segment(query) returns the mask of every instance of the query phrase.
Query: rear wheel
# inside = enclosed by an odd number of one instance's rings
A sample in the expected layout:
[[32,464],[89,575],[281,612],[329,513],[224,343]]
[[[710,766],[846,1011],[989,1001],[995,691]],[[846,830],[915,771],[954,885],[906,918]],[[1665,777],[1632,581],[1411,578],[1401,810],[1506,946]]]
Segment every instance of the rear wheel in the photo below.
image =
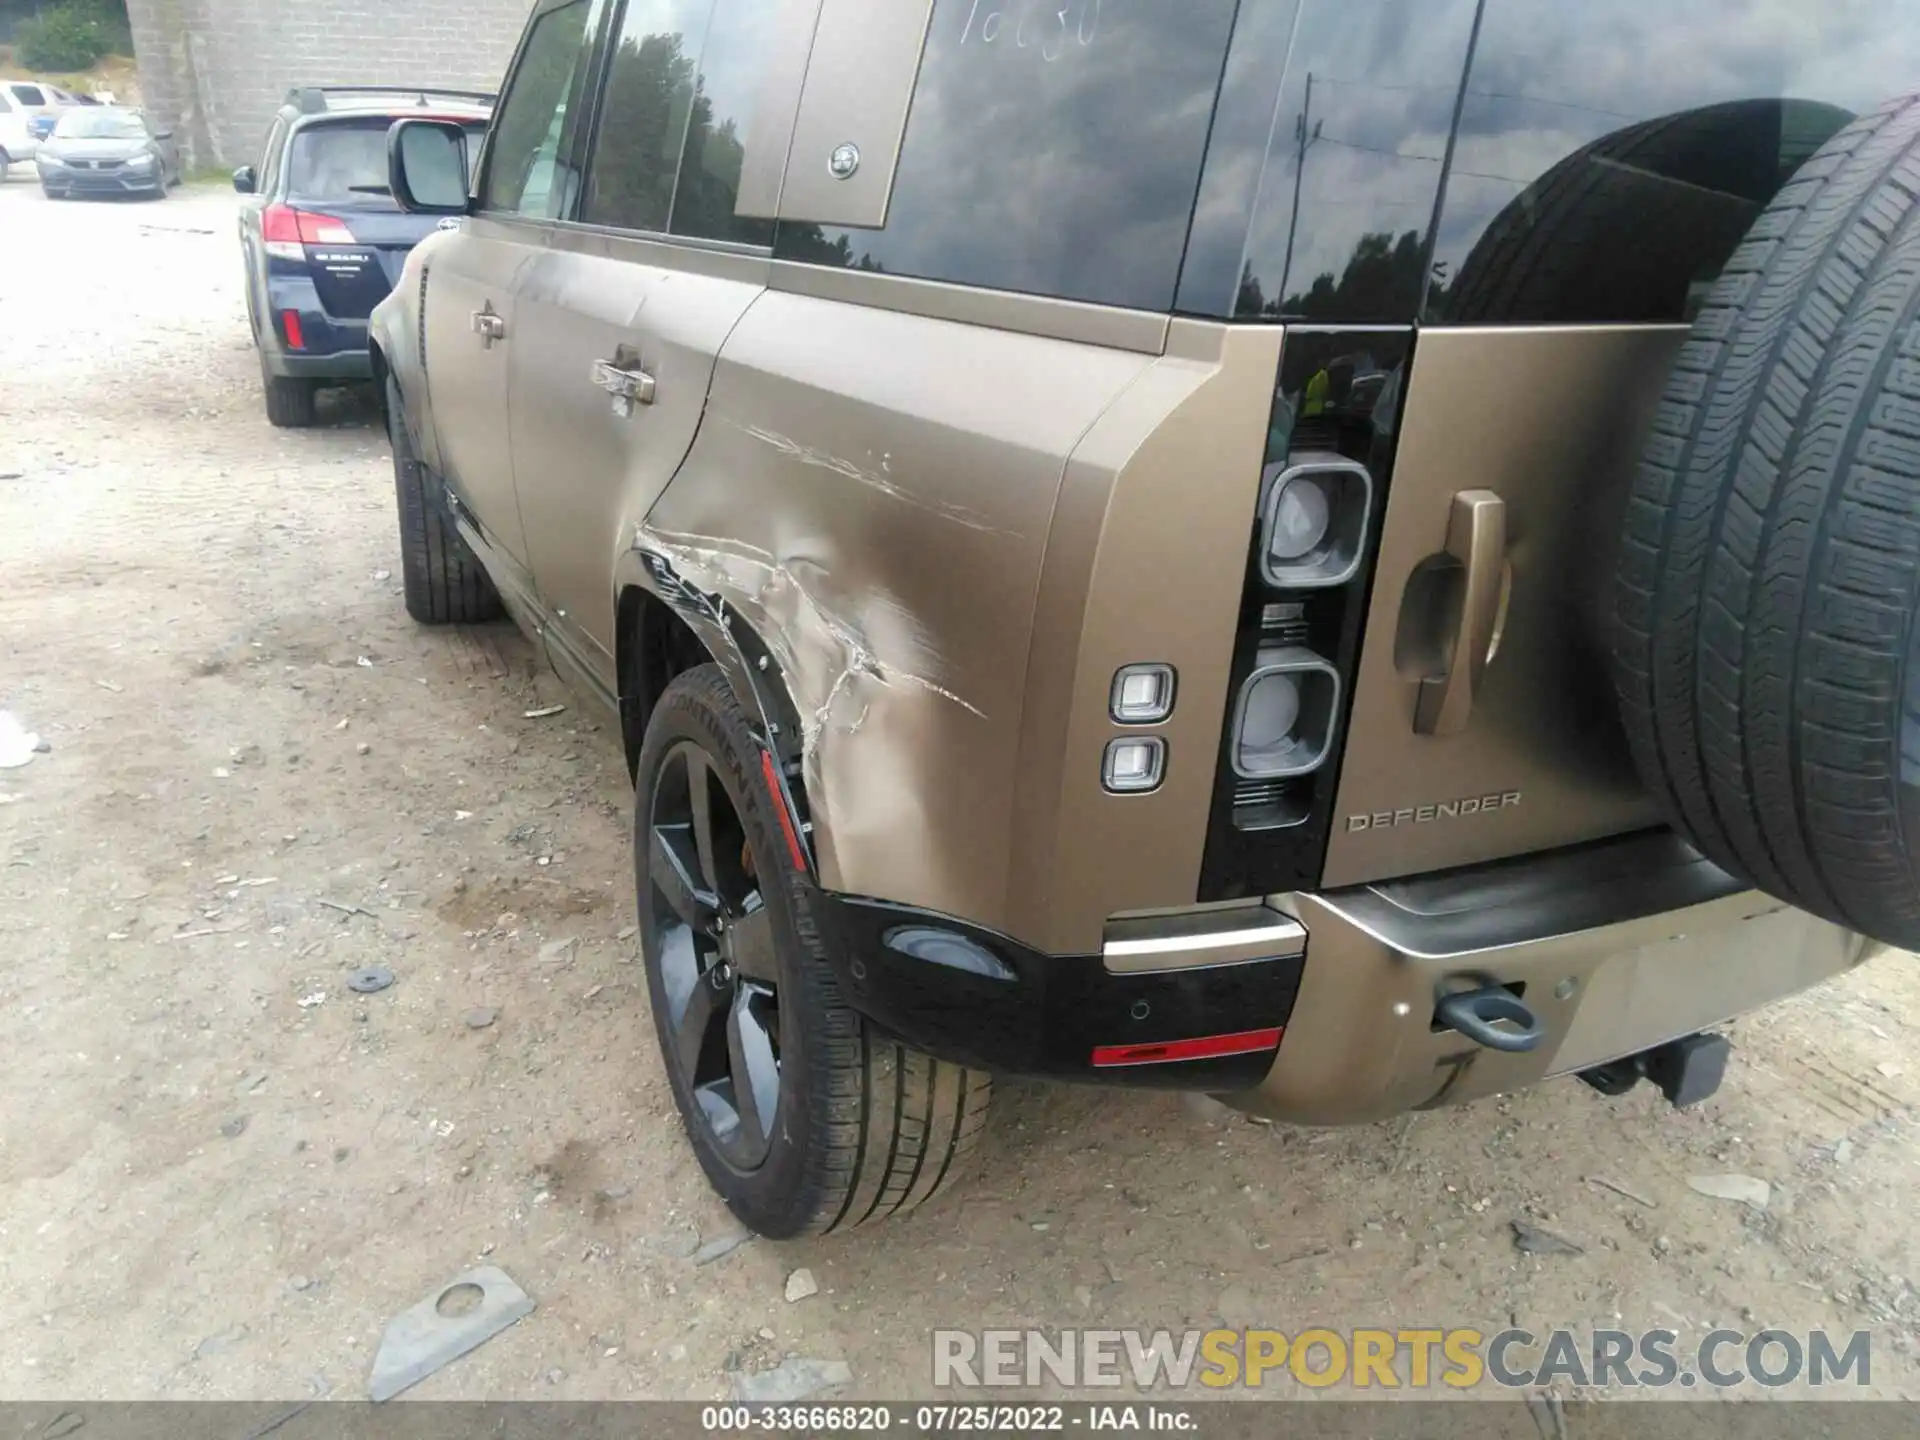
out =
[[475,623],[497,619],[503,610],[497,591],[479,560],[427,486],[426,474],[413,449],[397,384],[389,377],[386,382],[386,412],[393,456],[405,602],[409,615],[422,624]]
[[638,765],[635,834],[641,941],[656,1027],[674,1096],[702,1168],[736,1217],[761,1234],[777,1238],[835,1230],[914,1209],[962,1174],[985,1124],[992,1083],[986,1074],[926,1056],[872,1029],[839,995],[813,891],[796,863],[748,721],[718,667],[706,664],[679,676],[663,693],[648,726]]
[[1920,97],[1889,105],[1847,126],[1801,169],[1730,259],[1678,360],[1636,480],[1625,528],[1616,598],[1616,677],[1626,726],[1642,776],[1674,822],[1717,862],[1779,897],[1896,946],[1920,947],[1920,190]]
[[312,426],[317,420],[316,385],[310,380],[272,375],[266,368],[263,356],[262,373],[266,413],[271,425],[280,428],[303,428]]

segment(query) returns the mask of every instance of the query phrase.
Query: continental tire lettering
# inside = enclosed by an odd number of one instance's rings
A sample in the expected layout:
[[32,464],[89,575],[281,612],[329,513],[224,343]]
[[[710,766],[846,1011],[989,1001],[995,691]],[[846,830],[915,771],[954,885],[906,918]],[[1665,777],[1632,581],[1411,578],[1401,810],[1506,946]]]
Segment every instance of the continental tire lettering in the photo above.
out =
[[1435,821],[1489,814],[1520,805],[1523,792],[1514,790],[1446,801],[1348,816],[1344,825],[1348,833],[1354,833],[1428,823]]

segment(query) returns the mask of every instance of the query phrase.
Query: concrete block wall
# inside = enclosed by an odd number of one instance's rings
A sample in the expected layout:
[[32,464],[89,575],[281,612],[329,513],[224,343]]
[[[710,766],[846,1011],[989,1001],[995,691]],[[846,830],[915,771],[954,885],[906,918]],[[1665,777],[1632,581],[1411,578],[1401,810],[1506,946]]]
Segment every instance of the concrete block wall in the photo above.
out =
[[128,0],[145,107],[175,130],[188,165],[228,167],[256,161],[273,115],[290,88],[314,84],[435,84],[490,91],[498,88],[531,7],[531,0]]

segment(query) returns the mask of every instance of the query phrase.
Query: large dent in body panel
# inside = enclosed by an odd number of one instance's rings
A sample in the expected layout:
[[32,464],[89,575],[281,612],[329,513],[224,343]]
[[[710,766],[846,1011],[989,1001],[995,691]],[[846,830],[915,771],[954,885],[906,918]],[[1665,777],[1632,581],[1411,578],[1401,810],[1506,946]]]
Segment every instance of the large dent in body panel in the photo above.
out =
[[809,765],[827,733],[858,734],[872,709],[872,697],[862,693],[865,682],[887,690],[899,685],[918,687],[985,719],[985,712],[936,680],[938,657],[907,613],[885,595],[842,599],[837,607],[821,598],[830,588],[830,576],[815,562],[796,558],[783,562],[765,550],[723,537],[682,534],[642,524],[636,531],[634,549],[666,563],[679,580],[739,612],[760,636],[783,673],[800,718]]
[[673,483],[628,538],[647,563],[735,619],[730,631],[743,650],[765,649],[766,670],[746,655],[751,685],[767,679],[767,709],[781,709],[799,744],[775,747],[803,773],[820,879],[831,888],[952,914],[1004,929],[1026,660],[1050,522],[1068,454],[1095,419],[1152,362],[1152,357],[773,291],[759,298],[724,346],[699,434]]

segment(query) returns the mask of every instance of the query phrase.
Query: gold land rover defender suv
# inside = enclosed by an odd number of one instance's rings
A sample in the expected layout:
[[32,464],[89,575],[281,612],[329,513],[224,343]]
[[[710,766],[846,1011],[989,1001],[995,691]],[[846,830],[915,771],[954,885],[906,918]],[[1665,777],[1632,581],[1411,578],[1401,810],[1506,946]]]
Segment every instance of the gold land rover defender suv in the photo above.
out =
[[391,190],[405,209],[446,217],[373,320],[394,456],[408,610],[428,624],[513,616],[562,675],[617,716],[632,774],[640,941],[664,1060],[693,1148],[732,1210],[769,1236],[847,1227],[920,1204],[963,1168],[998,1073],[1208,1092],[1252,1113],[1310,1125],[1361,1122],[1576,1074],[1611,1094],[1647,1077],[1682,1104],[1717,1085],[1728,1047],[1710,1028],[1920,937],[1920,102],[1920,35],[1920,8],[1863,0],[1431,0],[539,0],[477,153],[458,124],[407,119],[389,135]]

